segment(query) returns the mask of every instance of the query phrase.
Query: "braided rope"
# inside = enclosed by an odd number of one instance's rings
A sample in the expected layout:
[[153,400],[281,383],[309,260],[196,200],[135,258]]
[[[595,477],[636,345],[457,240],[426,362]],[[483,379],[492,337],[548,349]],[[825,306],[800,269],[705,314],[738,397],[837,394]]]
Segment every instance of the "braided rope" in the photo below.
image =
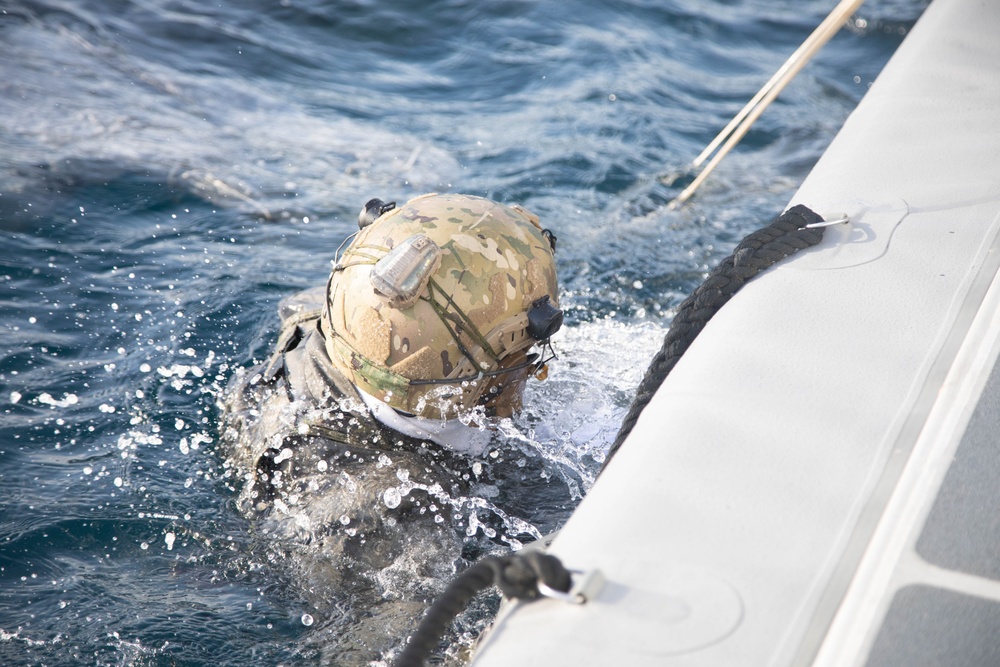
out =
[[824,221],[819,215],[802,205],[797,205],[782,214],[769,225],[748,235],[708,276],[681,304],[664,339],[663,345],[651,362],[605,460],[602,470],[618,450],[634,426],[643,410],[681,357],[708,322],[750,279],[779,261],[801,250],[820,243],[825,228],[806,228],[806,226]]

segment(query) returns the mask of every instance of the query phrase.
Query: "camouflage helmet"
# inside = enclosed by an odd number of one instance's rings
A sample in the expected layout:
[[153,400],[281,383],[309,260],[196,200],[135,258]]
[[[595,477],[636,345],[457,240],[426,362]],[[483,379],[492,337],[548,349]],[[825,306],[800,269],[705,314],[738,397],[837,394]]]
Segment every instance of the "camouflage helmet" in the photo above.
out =
[[517,206],[505,206],[480,197],[451,194],[429,194],[414,198],[398,208],[375,199],[366,204],[359,219],[360,230],[335,263],[327,288],[323,322],[327,350],[334,366],[360,390],[405,415],[433,419],[452,419],[480,404],[499,416],[508,416],[520,406],[521,393],[527,377],[545,370],[537,354],[529,353],[532,345],[545,345],[561,324],[554,259],[555,236],[540,227],[537,216]]

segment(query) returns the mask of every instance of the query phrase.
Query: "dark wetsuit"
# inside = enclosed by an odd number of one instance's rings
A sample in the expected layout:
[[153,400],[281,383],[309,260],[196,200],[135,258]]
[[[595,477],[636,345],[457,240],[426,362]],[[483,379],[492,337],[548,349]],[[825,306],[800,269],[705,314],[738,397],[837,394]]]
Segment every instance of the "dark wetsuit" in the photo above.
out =
[[282,325],[276,350],[268,361],[236,375],[221,402],[224,415],[223,441],[230,465],[240,480],[240,504],[275,541],[289,545],[319,619],[323,613],[354,615],[332,629],[324,644],[337,664],[363,664],[398,646],[414,628],[428,602],[455,573],[457,565],[494,546],[489,540],[467,538],[470,509],[490,494],[489,468],[439,446],[397,433],[374,420],[352,386],[329,363],[319,317],[324,291],[319,287],[284,300],[280,307]]

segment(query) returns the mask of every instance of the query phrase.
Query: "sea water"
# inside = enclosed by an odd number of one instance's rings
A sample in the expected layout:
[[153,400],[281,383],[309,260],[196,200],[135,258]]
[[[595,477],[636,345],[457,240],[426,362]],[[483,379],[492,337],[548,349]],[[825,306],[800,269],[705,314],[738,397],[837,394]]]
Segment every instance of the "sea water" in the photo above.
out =
[[[500,426],[494,451],[523,476],[524,494],[472,498],[458,509],[473,540],[495,525],[513,548],[559,528],[593,482],[634,390],[678,303],[743,236],[778,215],[927,4],[921,0],[870,1],[796,79],[689,204],[675,211],[666,205],[692,177],[687,165],[833,8],[833,0],[478,1],[164,0],[6,0],[0,3],[0,663],[7,665],[139,665],[350,664],[351,657],[324,651],[352,600],[340,600],[233,505],[240,481],[218,453],[218,397],[235,370],[265,357],[275,340],[278,299],[324,281],[335,250],[369,197],[400,201],[427,191],[460,191],[527,206],[555,231],[566,324],[557,337],[548,381],[531,383],[522,415]],[[493,609],[488,600],[457,634],[469,644]],[[388,593],[409,572],[404,561],[393,572],[371,573]]]

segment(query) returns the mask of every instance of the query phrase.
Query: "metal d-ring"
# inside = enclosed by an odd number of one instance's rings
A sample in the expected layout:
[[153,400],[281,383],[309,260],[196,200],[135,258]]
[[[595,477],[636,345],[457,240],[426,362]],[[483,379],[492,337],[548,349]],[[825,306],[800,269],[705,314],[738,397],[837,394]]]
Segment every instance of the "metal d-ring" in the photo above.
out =
[[546,597],[574,604],[584,604],[595,597],[605,585],[605,578],[599,570],[594,569],[589,571],[569,570],[573,577],[573,585],[568,592],[559,591],[540,581],[536,584],[540,594]]
[[837,214],[837,218],[830,220],[825,220],[818,222],[805,225],[806,229],[822,228],[842,224],[848,224],[851,222],[850,217],[845,213]]

